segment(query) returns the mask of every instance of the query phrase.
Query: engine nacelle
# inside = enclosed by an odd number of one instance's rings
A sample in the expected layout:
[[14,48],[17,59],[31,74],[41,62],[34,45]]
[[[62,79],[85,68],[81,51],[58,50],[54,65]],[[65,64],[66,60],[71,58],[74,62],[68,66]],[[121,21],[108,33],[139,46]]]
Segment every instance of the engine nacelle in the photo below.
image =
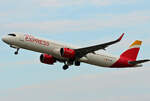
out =
[[60,52],[61,56],[66,58],[73,59],[75,58],[75,50],[67,48],[61,48]]
[[55,63],[56,61],[56,60],[53,56],[46,54],[41,54],[40,59],[41,62],[45,64],[50,64],[51,65]]

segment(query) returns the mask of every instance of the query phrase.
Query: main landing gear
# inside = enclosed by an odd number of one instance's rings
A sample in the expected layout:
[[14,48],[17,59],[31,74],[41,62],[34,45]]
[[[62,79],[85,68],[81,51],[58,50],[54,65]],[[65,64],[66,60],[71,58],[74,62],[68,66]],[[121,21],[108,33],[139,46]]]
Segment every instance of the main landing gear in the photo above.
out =
[[73,65],[73,61],[71,60],[67,61],[64,61],[64,63],[63,70],[67,70],[69,67],[69,66]]
[[71,61],[65,61],[64,63],[63,70],[67,70],[69,67],[69,66],[73,65],[73,62]]
[[67,70],[69,67],[70,66],[74,64],[76,66],[80,66],[80,62],[78,61],[67,61],[65,62],[64,63],[63,70]]
[[75,61],[75,66],[80,66],[80,62],[79,61]]
[[63,70],[67,70],[69,67],[69,66],[65,64],[63,67]]

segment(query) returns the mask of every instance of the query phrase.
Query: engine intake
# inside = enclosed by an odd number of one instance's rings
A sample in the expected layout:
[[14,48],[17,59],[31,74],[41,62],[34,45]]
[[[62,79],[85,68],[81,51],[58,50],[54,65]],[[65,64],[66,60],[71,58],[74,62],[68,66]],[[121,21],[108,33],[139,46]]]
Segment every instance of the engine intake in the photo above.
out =
[[40,59],[41,63],[48,64],[52,65],[53,64],[57,61],[56,60],[53,56],[46,54],[41,54]]
[[61,56],[66,58],[73,59],[75,58],[75,50],[67,48],[61,48],[60,52]]

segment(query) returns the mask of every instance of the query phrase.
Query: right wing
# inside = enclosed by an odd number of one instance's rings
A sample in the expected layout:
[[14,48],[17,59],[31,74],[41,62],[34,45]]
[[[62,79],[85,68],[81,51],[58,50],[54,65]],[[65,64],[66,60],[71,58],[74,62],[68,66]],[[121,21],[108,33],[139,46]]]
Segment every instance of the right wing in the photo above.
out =
[[109,42],[102,44],[97,45],[88,47],[77,49],[75,49],[76,54],[76,58],[81,58],[89,53],[92,53],[96,51],[101,49],[105,50],[106,47],[107,49],[107,47],[120,41],[121,41],[121,40],[124,35],[124,32],[117,40]]

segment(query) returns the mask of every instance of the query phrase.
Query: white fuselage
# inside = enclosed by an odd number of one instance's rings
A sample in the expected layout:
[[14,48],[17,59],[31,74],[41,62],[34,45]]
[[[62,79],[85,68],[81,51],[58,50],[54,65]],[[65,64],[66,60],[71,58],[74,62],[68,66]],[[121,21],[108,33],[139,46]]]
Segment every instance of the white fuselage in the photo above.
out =
[[[60,49],[63,48],[67,48],[76,49],[80,47],[75,47],[67,45],[53,41],[40,38],[35,37],[27,34],[19,34],[21,33],[15,35],[17,36],[15,37],[10,36],[10,39],[9,37],[5,40],[7,40],[6,44],[7,43],[13,46],[29,50],[37,52],[44,53],[51,55],[60,60],[67,60],[67,59],[61,56],[60,53]],[[111,56],[112,55],[100,54],[100,53],[98,54],[90,53],[88,54],[84,57],[79,60],[81,62],[83,62],[94,65],[106,67],[111,67],[115,62],[119,60],[119,57]]]

